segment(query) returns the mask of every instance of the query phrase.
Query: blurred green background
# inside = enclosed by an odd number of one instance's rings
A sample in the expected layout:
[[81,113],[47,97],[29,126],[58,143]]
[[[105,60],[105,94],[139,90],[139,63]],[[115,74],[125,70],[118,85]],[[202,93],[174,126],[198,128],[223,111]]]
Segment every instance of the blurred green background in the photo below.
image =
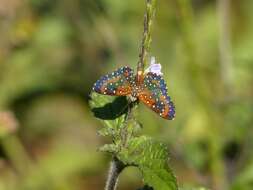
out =
[[[145,8],[145,0],[7,0],[0,0],[0,136],[1,140],[0,153],[0,190],[74,190],[103,189],[111,156],[97,152],[97,147],[110,140],[99,137],[96,132],[102,124],[94,118],[88,106],[89,93],[94,82],[102,75],[124,65],[136,67],[143,26],[143,16]],[[158,0],[151,52],[163,66],[163,72],[169,91],[176,105],[177,114],[175,121],[167,121],[162,119],[143,105],[139,105],[139,119],[144,127],[143,132],[160,140],[168,145],[170,153],[170,163],[181,187],[189,188],[199,186],[204,186],[216,190],[253,190],[253,184],[253,34],[253,1],[249,0],[236,1],[222,0]],[[129,168],[121,174],[119,186],[122,190],[137,189],[142,183],[140,174],[135,168]]]

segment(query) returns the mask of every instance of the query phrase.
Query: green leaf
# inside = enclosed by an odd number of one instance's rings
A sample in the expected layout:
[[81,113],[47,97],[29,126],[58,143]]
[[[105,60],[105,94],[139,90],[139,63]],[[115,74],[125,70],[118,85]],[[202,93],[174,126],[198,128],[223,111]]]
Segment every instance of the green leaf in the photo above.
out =
[[106,144],[104,145],[98,149],[103,152],[116,153],[118,150],[119,149],[117,145],[113,144]]
[[118,97],[102,95],[94,92],[92,93],[91,94],[91,99],[89,103],[93,113],[95,117],[101,120],[106,128],[103,128],[103,129],[99,131],[99,134],[103,136],[114,136],[116,133],[117,129],[121,127],[125,120],[125,116],[127,109],[128,103],[126,97]]
[[125,97],[115,97],[102,95],[92,92],[91,97],[90,105],[95,116],[103,122],[105,127],[100,130],[99,134],[103,136],[113,136],[113,144],[107,144],[100,148],[100,150],[111,153],[117,156],[118,159],[127,165],[137,166],[141,171],[146,185],[143,189],[168,190],[178,190],[176,179],[168,165],[168,152],[165,146],[161,143],[157,142],[150,138],[143,136],[139,137],[135,137],[141,127],[139,123],[132,117],[128,115],[126,122],[126,112],[129,105]]
[[140,136],[142,137],[137,137],[130,139],[126,147],[124,147],[118,155],[118,157],[124,164],[129,165],[137,166],[141,171],[144,179],[144,183],[154,188],[154,190],[178,190],[176,179],[168,165],[168,153],[167,149],[165,145],[145,136]]
[[[253,177],[253,162],[247,164],[247,168],[246,166],[237,176],[232,185],[232,188],[230,188],[234,190],[247,189],[252,189]],[[250,188],[247,188],[248,187]]]

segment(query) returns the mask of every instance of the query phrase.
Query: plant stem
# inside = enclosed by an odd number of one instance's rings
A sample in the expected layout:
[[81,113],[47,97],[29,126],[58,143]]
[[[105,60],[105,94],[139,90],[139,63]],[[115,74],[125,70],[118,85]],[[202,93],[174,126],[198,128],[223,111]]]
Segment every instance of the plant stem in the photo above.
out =
[[116,190],[117,186],[117,183],[119,175],[121,172],[125,167],[125,165],[119,160],[115,157],[112,158],[114,159],[112,159],[109,171],[107,180],[105,190]]
[[[137,65],[137,69],[138,73],[143,73],[145,65],[146,65],[148,52],[150,48],[151,38],[151,32],[153,21],[153,20],[155,13],[155,6],[156,0],[146,0],[146,11],[144,17],[144,28],[141,46],[141,49],[139,55],[139,61]],[[116,158],[116,156],[113,156],[110,167],[106,183],[105,190],[116,190],[117,186],[118,177],[121,172],[126,166],[125,164]],[[126,116],[125,122],[127,123],[128,121],[129,120],[132,109],[131,105],[128,108],[128,112]],[[123,139],[124,145],[126,141],[125,136],[125,135],[123,135]],[[125,127],[127,127],[127,124],[126,125]],[[131,102],[130,100],[129,103]]]
[[144,17],[144,28],[142,40],[139,56],[139,60],[137,68],[137,71],[143,72],[144,70],[145,64],[146,66],[148,52],[150,48],[151,40],[151,33],[153,21],[153,19],[155,15],[155,8],[156,0],[146,0],[146,11]]
[[32,162],[30,159],[18,137],[14,134],[12,134],[5,138],[1,139],[1,144],[5,152],[5,153],[8,157],[17,171],[20,173],[18,174],[24,175],[28,172],[31,166]]
[[232,84],[233,80],[232,73],[232,67],[233,63],[232,54],[231,36],[230,23],[230,4],[231,4],[230,0],[218,0],[217,3],[217,9],[219,21],[219,49],[220,59],[221,73],[221,77],[224,83],[224,86],[227,91],[227,93],[232,93]]

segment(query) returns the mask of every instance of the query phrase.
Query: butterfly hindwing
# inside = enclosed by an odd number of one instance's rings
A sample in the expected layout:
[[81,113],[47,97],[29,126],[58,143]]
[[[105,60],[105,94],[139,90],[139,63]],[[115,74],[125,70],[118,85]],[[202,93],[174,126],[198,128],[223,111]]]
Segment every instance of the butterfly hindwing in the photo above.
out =
[[173,119],[175,116],[175,108],[173,103],[167,93],[167,88],[164,80],[161,76],[151,72],[148,72],[144,77],[143,85],[143,89],[138,95],[139,100],[141,101],[148,106],[162,117],[166,119]]
[[133,70],[130,68],[125,66],[125,67],[120,68],[117,70],[107,75],[103,76],[94,84],[93,89],[94,91],[98,93],[107,95],[124,96],[131,94],[132,89],[131,87],[131,83],[132,83],[134,79],[133,74]]

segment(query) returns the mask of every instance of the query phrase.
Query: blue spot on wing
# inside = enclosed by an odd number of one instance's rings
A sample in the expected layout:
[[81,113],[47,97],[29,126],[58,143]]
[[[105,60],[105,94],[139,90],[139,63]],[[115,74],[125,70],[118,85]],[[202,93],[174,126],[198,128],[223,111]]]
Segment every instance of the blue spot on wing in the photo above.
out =
[[[167,87],[165,82],[162,76],[155,74],[157,73],[152,73],[150,72],[146,74],[144,80],[144,84],[147,86],[144,88],[152,94],[152,98],[155,102],[154,106],[151,106],[151,108],[155,111],[161,116],[167,119],[173,119],[175,116],[175,107],[170,97],[167,92]],[[166,110],[169,110],[167,113]],[[164,99],[163,97],[165,97],[165,101]]]
[[[134,77],[133,76],[133,70],[130,68],[126,66],[121,68],[120,68],[111,73],[107,75],[102,76],[99,80],[96,81],[93,87],[93,90],[96,92],[101,94],[116,95],[117,91],[118,88],[121,87],[123,88],[130,85]],[[125,76],[127,73],[127,77]]]

